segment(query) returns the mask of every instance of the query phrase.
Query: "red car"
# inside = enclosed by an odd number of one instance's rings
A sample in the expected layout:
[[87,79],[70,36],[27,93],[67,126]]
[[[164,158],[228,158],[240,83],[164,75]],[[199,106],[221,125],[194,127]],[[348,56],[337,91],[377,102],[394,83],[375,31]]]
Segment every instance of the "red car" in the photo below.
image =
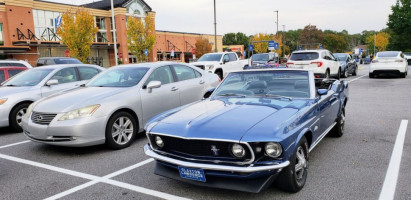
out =
[[0,67],[0,83],[1,83],[7,80],[17,74],[23,71],[29,69],[25,67],[15,67],[9,66],[7,67]]

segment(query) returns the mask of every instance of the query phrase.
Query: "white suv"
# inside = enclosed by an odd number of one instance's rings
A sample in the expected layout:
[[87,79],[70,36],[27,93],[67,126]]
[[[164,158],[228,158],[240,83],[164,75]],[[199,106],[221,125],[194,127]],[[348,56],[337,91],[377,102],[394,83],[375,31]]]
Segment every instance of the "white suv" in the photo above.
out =
[[400,75],[401,78],[405,78],[407,76],[408,70],[408,65],[407,60],[404,56],[404,54],[400,51],[386,51],[384,52],[378,52],[375,58],[370,65],[369,70],[369,77],[372,78],[381,74],[393,74]]
[[327,78],[334,77],[339,79],[341,74],[341,68],[340,63],[329,50],[302,50],[300,51],[294,51],[290,57],[286,65],[288,69],[289,68],[304,69],[313,71],[315,75],[315,78]]

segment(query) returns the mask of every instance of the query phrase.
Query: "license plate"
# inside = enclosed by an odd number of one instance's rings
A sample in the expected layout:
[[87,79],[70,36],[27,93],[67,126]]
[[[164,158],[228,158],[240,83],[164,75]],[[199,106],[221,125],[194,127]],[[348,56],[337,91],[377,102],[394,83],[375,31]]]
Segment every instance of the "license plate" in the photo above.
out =
[[202,182],[206,182],[206,180],[204,172],[202,169],[196,169],[184,167],[179,166],[178,169],[180,173],[181,178],[193,180]]

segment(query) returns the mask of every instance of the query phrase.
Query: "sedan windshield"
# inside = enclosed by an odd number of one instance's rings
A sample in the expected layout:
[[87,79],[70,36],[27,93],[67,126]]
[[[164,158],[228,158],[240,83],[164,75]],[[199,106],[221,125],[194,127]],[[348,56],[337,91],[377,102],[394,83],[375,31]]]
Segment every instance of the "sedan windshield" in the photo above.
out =
[[332,54],[340,61],[346,61],[346,60],[348,56],[345,54]]
[[205,54],[207,55],[203,55],[198,61],[217,61],[217,62],[221,60],[222,54]]
[[307,71],[280,71],[265,71],[243,72],[230,73],[224,80],[215,92],[213,96],[216,97],[220,96],[236,98],[254,97],[271,98],[310,98],[310,93],[309,76]]
[[267,54],[255,54],[252,59],[254,61],[268,61],[269,59],[269,55]]
[[12,78],[6,82],[3,83],[2,86],[16,87],[27,86],[33,86],[38,84],[49,74],[54,70],[52,69],[43,69],[37,68],[39,69],[31,69],[20,73]]
[[140,67],[140,68],[119,67],[115,67],[102,73],[96,77],[91,80],[87,85],[89,87],[131,87],[137,85],[147,72],[149,68]]

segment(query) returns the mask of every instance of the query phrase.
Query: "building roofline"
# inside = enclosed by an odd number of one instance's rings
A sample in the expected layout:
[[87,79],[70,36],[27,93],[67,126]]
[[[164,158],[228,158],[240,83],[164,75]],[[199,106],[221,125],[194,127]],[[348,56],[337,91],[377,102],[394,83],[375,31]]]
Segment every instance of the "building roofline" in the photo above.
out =
[[[186,34],[199,35],[215,35],[213,34],[206,34],[198,33],[184,32],[170,31],[160,30],[156,30],[156,32],[172,33],[182,34]],[[219,36],[223,36],[221,35],[216,35]]]

